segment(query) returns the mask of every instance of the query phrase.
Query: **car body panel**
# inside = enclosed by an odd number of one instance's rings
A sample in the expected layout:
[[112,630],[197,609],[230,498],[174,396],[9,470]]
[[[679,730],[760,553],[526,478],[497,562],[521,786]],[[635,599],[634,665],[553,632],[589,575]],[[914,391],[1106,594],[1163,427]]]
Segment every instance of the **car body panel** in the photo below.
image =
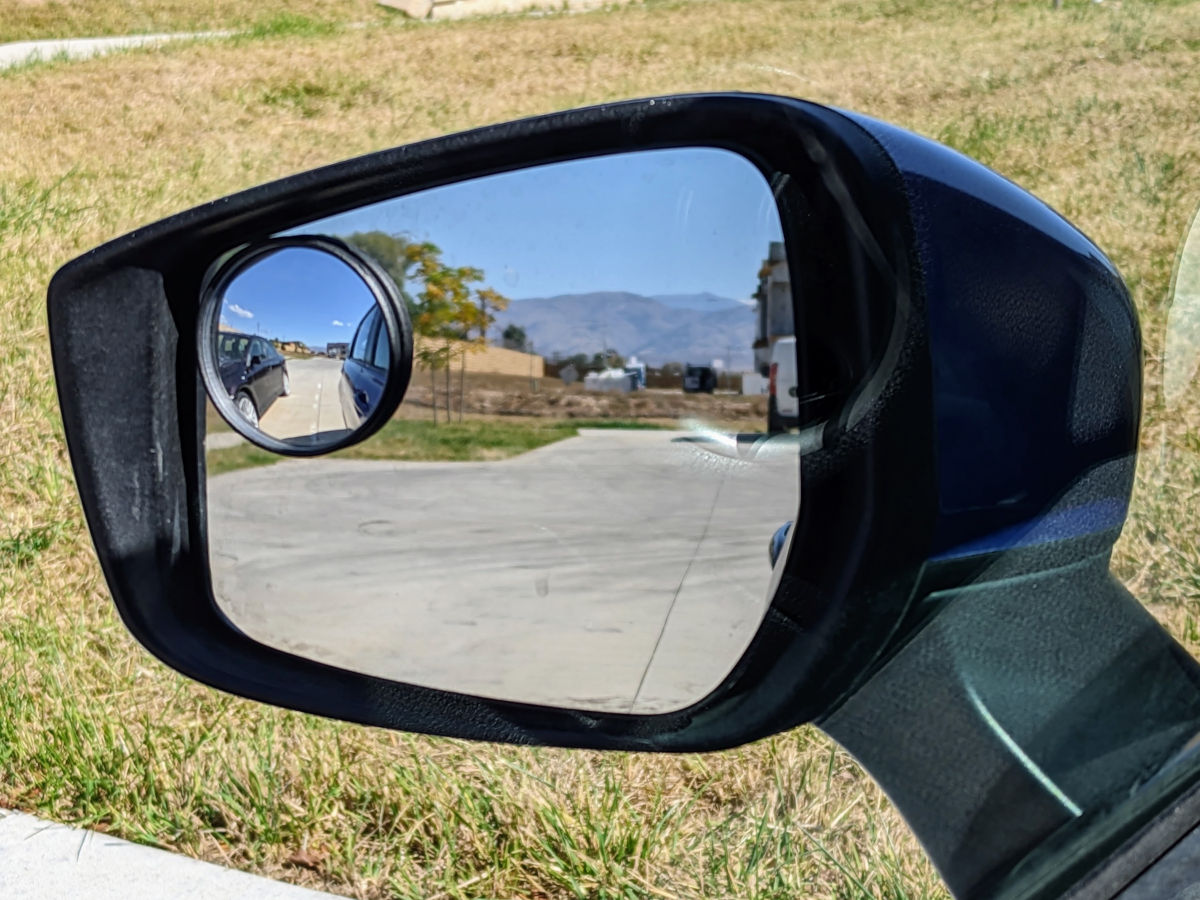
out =
[[[781,337],[774,342],[771,348],[769,376],[769,402],[773,415],[772,425],[778,425],[783,428],[794,427],[799,424],[800,406],[797,364],[796,338],[792,337]],[[769,430],[777,430],[773,427]]]
[[387,386],[389,368],[386,355],[380,358],[381,352],[386,353],[386,330],[383,326],[382,316],[377,308],[371,310],[359,324],[346,356],[342,363],[339,385],[339,400],[346,427],[352,429],[357,428],[377,406]]
[[283,396],[286,371],[286,361],[270,342],[260,337],[232,332],[221,332],[219,336],[220,379],[233,400],[241,393],[249,393],[259,416],[265,413],[279,396]]

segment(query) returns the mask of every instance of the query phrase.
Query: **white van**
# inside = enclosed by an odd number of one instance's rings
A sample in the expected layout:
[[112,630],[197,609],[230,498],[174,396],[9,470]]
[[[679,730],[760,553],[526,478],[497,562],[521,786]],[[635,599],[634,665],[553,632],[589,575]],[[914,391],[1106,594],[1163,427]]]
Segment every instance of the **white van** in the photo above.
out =
[[799,404],[798,391],[796,341],[794,337],[781,337],[771,347],[768,394],[768,432],[785,431],[799,425]]

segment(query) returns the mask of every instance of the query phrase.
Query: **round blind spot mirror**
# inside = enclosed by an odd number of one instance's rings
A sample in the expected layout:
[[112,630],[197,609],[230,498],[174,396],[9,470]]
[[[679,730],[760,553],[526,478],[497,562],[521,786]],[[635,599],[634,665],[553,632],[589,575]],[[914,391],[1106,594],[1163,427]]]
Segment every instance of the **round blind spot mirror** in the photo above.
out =
[[375,432],[402,397],[411,372],[411,331],[396,285],[373,263],[335,239],[301,237],[268,241],[239,252],[223,266],[203,294],[198,331],[200,369],[212,406],[232,429],[256,445],[281,454],[306,456],[338,450]]

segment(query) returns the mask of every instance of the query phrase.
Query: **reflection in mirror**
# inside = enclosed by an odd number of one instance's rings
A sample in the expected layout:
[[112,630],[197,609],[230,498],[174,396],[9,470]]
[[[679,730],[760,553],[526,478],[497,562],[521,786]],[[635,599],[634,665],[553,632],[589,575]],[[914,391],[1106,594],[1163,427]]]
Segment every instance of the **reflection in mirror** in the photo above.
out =
[[[270,252],[251,254],[216,286],[212,301],[218,309],[210,334],[213,362],[208,378],[210,395],[226,418],[237,416],[244,425],[268,437],[308,446],[332,445],[360,426],[380,401],[387,382],[390,349],[389,332],[374,291],[345,259],[317,246],[285,246]],[[212,408],[208,417],[209,447],[239,443]]]
[[[369,675],[491,698],[587,710],[657,714],[699,702],[727,677],[761,624],[781,569],[764,552],[798,512],[801,435],[786,432],[795,382],[792,300],[779,216],[768,180],[744,158],[721,149],[687,148],[583,159],[467,181],[389,200],[303,227],[302,232],[331,235],[371,257],[397,283],[413,323],[416,370],[396,416],[365,443],[316,460],[278,460],[237,448],[209,448],[209,543],[215,598],[228,619],[250,636],[273,647]],[[789,405],[771,402],[772,369]]]

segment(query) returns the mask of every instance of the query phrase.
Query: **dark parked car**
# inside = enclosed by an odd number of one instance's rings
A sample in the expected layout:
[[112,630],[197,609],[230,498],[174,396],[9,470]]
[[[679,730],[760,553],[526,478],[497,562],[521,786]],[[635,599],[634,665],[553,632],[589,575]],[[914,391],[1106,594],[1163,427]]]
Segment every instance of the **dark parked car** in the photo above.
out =
[[342,377],[339,384],[339,397],[346,427],[350,429],[358,428],[378,404],[387,383],[390,357],[389,336],[378,307],[374,307],[360,322],[346,357],[342,364]]
[[218,341],[219,368],[222,382],[242,416],[253,425],[257,425],[259,419],[278,397],[290,394],[290,383],[285,360],[270,342],[260,337],[233,332],[221,332]]
[[715,391],[717,384],[717,373],[711,366],[697,366],[688,364],[685,369],[683,380],[683,391],[689,393],[697,393],[702,392],[711,394]]

